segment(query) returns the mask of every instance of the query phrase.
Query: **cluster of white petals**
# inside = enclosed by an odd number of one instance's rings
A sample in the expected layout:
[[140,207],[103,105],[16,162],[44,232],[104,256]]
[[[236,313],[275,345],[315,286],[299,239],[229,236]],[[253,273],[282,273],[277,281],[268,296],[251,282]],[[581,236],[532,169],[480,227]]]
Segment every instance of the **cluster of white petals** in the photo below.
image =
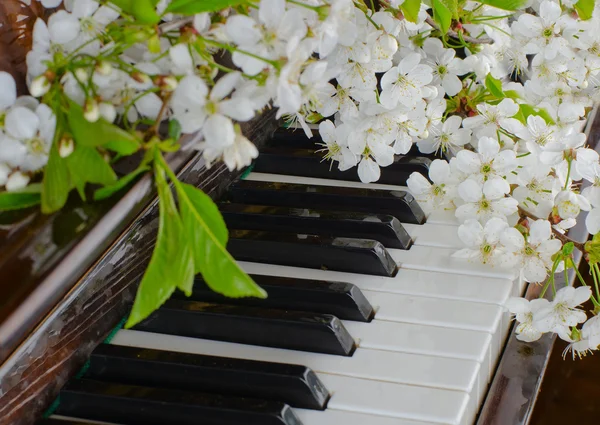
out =
[[[155,120],[177,121],[183,133],[191,135],[188,147],[201,150],[208,164],[221,159],[231,170],[246,167],[259,154],[255,146],[242,134],[239,123],[247,122],[268,107],[277,107],[277,118],[283,117],[313,137],[310,124],[318,123],[326,158],[341,170],[355,169],[363,183],[376,182],[398,155],[418,152],[438,156],[430,164],[429,175],[413,174],[406,185],[428,214],[435,209],[452,210],[459,221],[458,234],[466,246],[454,256],[516,270],[529,282],[543,282],[550,273],[563,270],[554,257],[564,244],[554,237],[572,226],[581,211],[589,211],[585,223],[591,235],[600,232],[600,156],[586,145],[584,130],[589,112],[600,100],[600,1],[590,20],[578,19],[570,2],[555,0],[530,0],[524,9],[509,13],[482,3],[467,1],[470,21],[462,26],[472,38],[488,38],[491,43],[460,44],[453,38],[441,37],[428,18],[429,6],[422,4],[416,22],[409,22],[396,10],[404,1],[393,1],[376,13],[353,0],[260,0],[255,7],[199,14],[185,27],[160,33],[152,42],[137,43],[115,58],[112,54],[119,32],[109,31],[120,15],[117,9],[95,0],[64,0],[62,9],[35,24],[33,46],[27,58],[30,93],[39,99],[57,84],[72,101],[82,106],[87,120],[117,122],[129,128]],[[51,109],[30,97],[17,99],[14,80],[0,73],[0,185],[12,191],[26,186],[31,176],[46,164],[57,122]],[[570,342],[575,353],[596,349],[600,340],[600,320],[589,319],[578,306],[593,296],[588,287],[559,289],[553,301],[512,299],[507,306],[518,320],[518,338],[531,342],[549,331]],[[63,69],[73,57],[99,58],[74,64],[56,80],[56,69]],[[217,52],[232,51],[227,63],[217,63]],[[57,7],[61,0],[39,0],[46,7]],[[171,0],[161,0],[158,11],[165,10]],[[581,179],[592,184],[580,192]]]

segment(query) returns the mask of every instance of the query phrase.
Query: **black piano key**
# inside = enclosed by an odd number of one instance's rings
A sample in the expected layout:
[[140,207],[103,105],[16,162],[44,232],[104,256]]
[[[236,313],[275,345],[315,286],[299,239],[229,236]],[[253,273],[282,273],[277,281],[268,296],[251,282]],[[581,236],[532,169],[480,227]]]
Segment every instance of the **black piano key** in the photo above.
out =
[[[262,275],[251,275],[254,281],[268,293],[268,299],[259,299],[250,297],[234,299],[228,298],[213,291],[199,278],[196,279],[191,300],[197,301],[249,306],[289,310],[303,311],[315,313],[331,314],[343,320],[367,322],[371,321],[374,315],[374,309],[358,287],[351,283],[279,277]],[[174,296],[183,299],[187,299],[183,293],[177,292]]]
[[240,180],[231,185],[226,194],[227,200],[234,203],[239,203],[315,209],[323,209],[339,211],[365,212],[375,214],[385,214],[395,216],[401,223],[423,224],[426,220],[426,216],[412,195],[405,191],[377,190],[362,188],[354,188],[297,184]]
[[236,260],[327,270],[392,277],[397,273],[397,265],[384,246],[379,242],[373,240],[349,238],[334,238],[325,236],[288,233],[280,233],[246,230],[230,230],[227,249]]
[[294,407],[318,410],[324,410],[330,395],[324,385],[312,370],[304,366],[218,357],[104,344],[96,348],[91,357],[89,367],[83,378],[93,380],[126,384],[224,395],[229,396],[258,398],[286,403]]
[[[323,160],[323,155],[313,149],[304,149],[280,147],[274,147],[261,150],[260,156],[256,159],[253,171],[257,172],[298,176],[347,181],[360,181],[356,167],[342,172],[334,162],[333,166],[330,161]],[[397,155],[391,165],[381,168],[381,175],[377,183],[395,185],[406,185],[407,180],[414,171],[428,176],[431,159],[421,156],[414,157]]]
[[164,425],[168,424],[187,425],[237,425],[241,424],[254,425],[302,425],[292,409],[284,403],[257,399],[230,397],[212,394],[187,392],[178,390],[126,385],[81,379],[72,381],[60,392],[60,403],[56,413],[61,415],[128,425]]
[[219,304],[174,299],[170,299],[160,308],[151,314],[149,318],[137,325],[134,329],[143,331],[232,342],[254,345],[347,356],[351,356],[355,349],[355,342],[339,319],[332,315]]
[[371,239],[381,242],[386,247],[402,249],[408,249],[412,244],[412,238],[396,218],[390,215],[364,213],[360,212],[340,212],[299,208],[225,203],[220,203],[219,208],[226,222],[228,228],[235,229],[262,230],[276,232],[298,232],[333,237],[339,237]]

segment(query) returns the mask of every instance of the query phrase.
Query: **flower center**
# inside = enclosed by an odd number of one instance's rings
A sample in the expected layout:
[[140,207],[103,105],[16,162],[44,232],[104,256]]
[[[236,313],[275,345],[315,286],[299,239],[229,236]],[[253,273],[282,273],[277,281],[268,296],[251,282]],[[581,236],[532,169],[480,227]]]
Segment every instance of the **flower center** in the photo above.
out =
[[27,143],[28,150],[30,153],[38,155],[47,153],[46,152],[46,148],[44,143],[40,138],[36,137],[35,138],[28,140]]
[[487,176],[492,170],[492,168],[490,164],[488,163],[484,163],[486,164],[483,164],[480,170],[480,171],[482,174]]
[[491,209],[491,204],[487,199],[483,199],[479,202],[479,206],[480,210],[487,210]]
[[218,111],[218,104],[214,102],[210,101],[208,101],[205,106],[206,112],[211,115],[216,114]]
[[529,256],[533,256],[536,252],[532,247],[528,245],[528,246],[525,247],[524,251],[525,255]]
[[549,38],[553,36],[554,32],[552,28],[553,27],[548,27],[543,30],[543,34],[542,32],[544,38]]
[[444,76],[448,72],[447,67],[443,65],[439,65],[437,69],[437,71],[440,76]]

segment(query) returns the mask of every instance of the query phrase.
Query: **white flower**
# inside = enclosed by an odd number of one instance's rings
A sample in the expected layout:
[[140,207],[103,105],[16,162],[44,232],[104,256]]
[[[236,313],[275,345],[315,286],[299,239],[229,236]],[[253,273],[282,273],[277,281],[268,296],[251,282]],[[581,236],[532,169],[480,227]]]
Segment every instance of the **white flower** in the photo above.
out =
[[553,332],[567,334],[571,333],[569,328],[583,322],[587,319],[586,313],[578,308],[583,303],[591,297],[592,293],[591,289],[586,286],[576,288],[569,286],[558,290],[553,300],[550,304],[539,311],[534,320],[534,325],[543,332]]
[[255,145],[240,133],[236,132],[233,144],[226,146],[211,144],[213,145],[204,145],[203,155],[209,166],[213,161],[222,156],[224,162],[230,171],[239,170],[251,164],[252,160],[258,156],[258,150]]
[[183,78],[174,93],[171,101],[171,105],[173,110],[173,117],[181,124],[183,133],[189,134],[199,131],[203,126],[207,116],[203,113],[208,93],[208,88],[203,79],[195,75],[190,75]]
[[540,217],[549,215],[553,206],[554,194],[554,190],[556,179],[549,174],[551,170],[549,166],[545,166],[536,159],[534,164],[522,167],[516,170],[517,174],[514,178],[514,182],[518,185],[513,191],[513,195],[519,202],[523,206],[531,212]]
[[[6,115],[6,133],[0,142],[0,149],[3,150],[8,147],[15,150],[15,153],[9,162],[5,156],[0,154],[0,161],[4,161],[16,167],[18,166],[22,171],[36,171],[43,167],[47,162],[50,149],[53,141],[56,125],[56,117],[50,108],[47,105],[43,104],[37,107],[36,112],[24,107],[15,107]],[[23,148],[16,148],[19,143]]]
[[522,270],[523,275],[526,280],[530,282],[541,282],[546,278],[548,270],[551,269],[553,263],[551,257],[555,253],[561,248],[561,242],[556,239],[551,239],[551,228],[550,224],[547,220],[539,219],[531,223],[530,228],[529,235],[527,239],[515,228],[508,228],[501,236],[501,241],[505,248],[513,256],[508,260],[517,264]]
[[549,301],[545,299],[534,299],[530,301],[524,298],[512,297],[506,302],[506,307],[515,317],[519,324],[516,326],[517,339],[526,342],[530,342],[538,340],[543,334],[534,324],[534,317],[539,310],[549,305]]
[[[298,11],[294,9],[286,10],[286,0],[260,0],[257,19],[243,15],[234,15],[229,17],[226,24],[226,30],[230,40],[239,46],[241,50],[236,50],[232,55],[233,62],[249,75],[256,75],[269,66],[262,58],[269,60],[274,60],[286,55],[286,42],[293,38],[303,38],[307,30],[306,25]],[[243,51],[250,53],[252,56],[243,53]]]
[[435,208],[446,208],[453,207],[452,203],[457,193],[457,180],[451,175],[450,166],[445,160],[433,160],[429,168],[429,178],[431,182],[422,175],[416,172],[412,173],[407,181],[407,185],[410,191],[423,209],[427,212],[431,212]]
[[361,159],[358,165],[358,174],[362,182],[367,183],[373,182],[378,180],[380,176],[380,166],[386,167],[392,164],[394,159],[394,150],[390,145],[392,136],[390,132],[382,128],[374,117],[371,117],[362,121],[348,136],[348,146],[351,152],[356,155]]
[[462,119],[455,115],[447,118],[440,128],[437,126],[432,127],[428,138],[417,142],[417,146],[422,153],[429,153],[440,152],[444,153],[449,152],[456,153],[466,144],[471,140],[471,130],[467,129],[461,128]]
[[507,119],[518,113],[519,107],[512,99],[503,99],[498,105],[492,105],[485,103],[477,104],[477,110],[480,114],[473,117],[468,117],[463,120],[463,128],[473,129],[477,135],[486,135],[491,131],[494,135],[500,128],[509,127],[511,122]]
[[15,104],[17,97],[17,93],[16,84],[14,79],[11,74],[0,70],[0,115],[4,115],[7,109],[11,107]]
[[475,219],[483,223],[494,217],[498,217],[504,219],[517,211],[518,203],[514,198],[504,196],[510,192],[510,187],[506,180],[499,178],[493,178],[482,183],[469,179],[461,183],[458,187],[458,193],[465,203],[456,209],[456,217],[463,222],[469,219]]
[[433,83],[441,85],[448,96],[455,96],[462,88],[462,83],[458,76],[466,74],[469,70],[463,63],[461,59],[455,57],[456,51],[453,49],[445,49],[439,39],[435,38],[427,38],[424,42],[423,49],[432,59],[429,64],[433,70]]
[[528,150],[533,153],[537,154],[541,153],[541,147],[545,146],[547,143],[554,142],[555,140],[557,130],[555,126],[549,125],[541,116],[535,115],[530,115],[527,119],[527,126],[525,126],[516,120],[513,120],[507,129],[525,142]]
[[582,338],[587,338],[590,349],[596,350],[600,344],[600,316],[594,316],[585,322],[582,328]]
[[384,74],[381,80],[382,91],[380,96],[381,102],[385,107],[392,109],[400,103],[408,107],[414,107],[422,97],[422,93],[421,89],[432,81],[433,77],[431,67],[420,63],[422,57],[416,53],[411,53],[401,60],[398,66],[392,68]]
[[350,126],[343,124],[336,127],[334,125],[330,120],[324,120],[319,125],[319,133],[324,143],[321,145],[324,147],[316,152],[325,152],[324,159],[338,162],[338,167],[342,172],[356,165],[359,157],[350,151],[347,145],[348,136],[347,132],[350,130]]
[[560,218],[565,219],[576,218],[579,214],[581,210],[588,211],[592,208],[588,200],[584,196],[575,193],[569,190],[563,190],[557,194],[554,200],[554,203],[557,208]]
[[478,150],[478,154],[465,149],[460,151],[456,156],[457,165],[463,173],[471,177],[480,182],[499,177],[503,178],[516,169],[518,165],[515,152],[511,150],[506,150],[500,151],[500,145],[497,140],[489,137],[483,137],[479,139]]
[[465,221],[458,229],[458,235],[461,240],[467,247],[453,254],[453,257],[462,258],[476,258],[481,262],[485,264],[495,264],[503,253],[500,247],[500,234],[509,227],[506,221],[499,218],[492,218],[483,226],[477,220],[471,219]]
[[563,38],[559,36],[563,19],[562,14],[562,10],[559,4],[552,1],[541,1],[539,12],[539,16],[534,16],[530,14],[522,14],[519,18],[517,24],[513,27],[529,40],[526,48],[528,53],[543,53],[547,59],[553,59],[559,52],[568,55],[568,42]]
[[586,137],[584,133],[581,133],[572,128],[568,128],[557,137],[557,141],[550,142],[541,147],[542,151],[539,157],[541,163],[553,166],[563,185],[566,183],[568,175],[570,180],[580,180],[582,177],[579,171],[582,167],[598,161],[599,157],[597,153],[591,149],[584,148]]

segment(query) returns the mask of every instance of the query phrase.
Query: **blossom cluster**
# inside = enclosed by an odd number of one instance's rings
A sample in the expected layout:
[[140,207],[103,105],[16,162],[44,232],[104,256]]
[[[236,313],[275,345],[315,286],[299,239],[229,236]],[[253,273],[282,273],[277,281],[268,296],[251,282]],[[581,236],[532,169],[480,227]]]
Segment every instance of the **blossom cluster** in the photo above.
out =
[[[445,25],[424,1],[409,20],[408,0],[380,0],[378,10],[351,0],[264,0],[185,17],[168,11],[174,0],[160,0],[155,12],[162,22],[154,27],[141,27],[113,1],[79,0],[39,0],[44,7],[58,8],[47,21],[39,19],[34,26],[32,48],[27,57],[30,97],[16,98],[15,84],[7,74],[0,74],[0,114],[3,118],[0,134],[0,186],[9,191],[21,190],[45,166],[54,143],[63,158],[73,153],[73,141],[65,127],[65,108],[78,104],[88,122],[114,123],[131,132],[141,127],[158,128],[163,121],[189,137],[185,148],[200,149],[208,165],[222,159],[231,170],[248,166],[259,151],[242,133],[239,123],[247,122],[272,105],[278,114],[312,136],[311,125],[317,122],[326,157],[341,170],[355,169],[363,183],[375,182],[396,155],[415,153],[436,156],[427,175],[413,174],[406,184],[425,210],[444,209],[453,211],[460,223],[457,234],[467,247],[454,256],[518,270],[526,281],[539,282],[568,266],[568,252],[562,256],[565,231],[574,226],[580,211],[589,211],[585,222],[591,235],[600,232],[600,155],[587,147],[584,129],[589,112],[600,99],[600,17],[597,5],[590,19],[581,19],[572,0],[529,0],[518,10],[507,12],[484,2],[462,1],[453,16]],[[555,332],[579,353],[598,348],[598,318],[589,318],[577,307],[586,300],[600,301],[600,293],[568,287],[555,292],[553,301],[512,299],[507,307],[517,316],[519,338],[531,342],[547,332]],[[585,190],[579,190],[583,179],[590,183]]]

